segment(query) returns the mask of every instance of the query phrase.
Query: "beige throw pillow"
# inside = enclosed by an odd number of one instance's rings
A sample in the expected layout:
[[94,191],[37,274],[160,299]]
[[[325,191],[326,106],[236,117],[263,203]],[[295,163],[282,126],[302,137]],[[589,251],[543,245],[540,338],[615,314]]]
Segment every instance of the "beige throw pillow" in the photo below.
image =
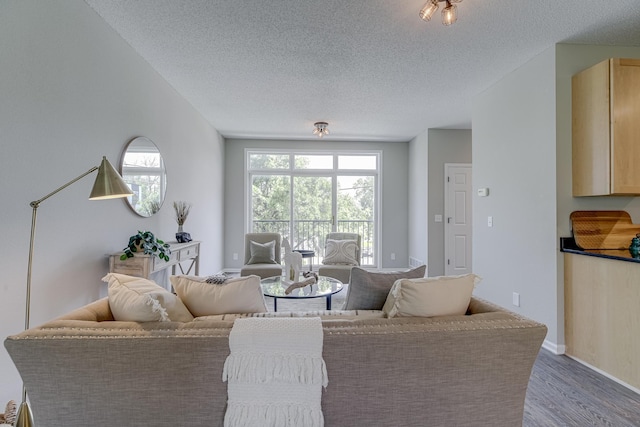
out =
[[382,310],[387,317],[406,317],[410,316],[423,317],[454,315],[464,315],[468,308],[474,287],[482,279],[473,273],[459,276],[445,276],[415,279],[400,279],[395,282],[391,289]]
[[211,284],[206,282],[207,277],[187,276],[171,276],[170,280],[176,293],[188,308],[192,315],[197,317],[212,315],[238,313],[251,313],[268,312],[260,284],[260,277],[253,275],[236,278],[227,280],[224,284]]
[[356,257],[358,247],[356,240],[336,240],[328,239],[325,244],[325,255],[322,262],[326,265],[360,265]]
[[167,321],[188,322],[193,320],[193,316],[178,297],[152,281],[143,278],[114,273],[109,273],[102,280],[108,283],[108,300],[111,311],[115,320],[120,321],[148,322],[153,321]]

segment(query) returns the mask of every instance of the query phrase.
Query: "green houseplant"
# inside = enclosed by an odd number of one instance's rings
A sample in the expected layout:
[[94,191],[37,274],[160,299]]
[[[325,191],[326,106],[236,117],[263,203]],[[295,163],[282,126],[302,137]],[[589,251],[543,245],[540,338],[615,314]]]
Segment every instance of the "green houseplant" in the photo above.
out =
[[128,246],[124,248],[124,252],[120,257],[121,260],[125,260],[134,256],[134,253],[141,252],[148,255],[156,256],[165,261],[169,261],[170,245],[162,240],[156,238],[152,232],[148,231],[138,231],[138,233],[132,236],[130,236]]

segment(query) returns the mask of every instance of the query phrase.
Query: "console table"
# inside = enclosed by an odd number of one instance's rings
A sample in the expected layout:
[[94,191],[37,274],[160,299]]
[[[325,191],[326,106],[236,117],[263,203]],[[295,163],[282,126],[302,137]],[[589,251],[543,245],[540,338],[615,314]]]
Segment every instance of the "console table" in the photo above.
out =
[[[199,274],[199,265],[200,241],[192,241],[187,243],[169,242],[171,252],[169,261],[164,261],[155,256],[141,254],[125,260],[120,260],[122,252],[110,255],[109,260],[109,271],[113,273],[117,273],[141,277],[148,279],[151,274],[171,267],[172,274],[176,275],[176,265],[180,270],[180,274],[189,274],[193,268],[195,276]],[[189,262],[188,267],[185,272],[182,263]]]

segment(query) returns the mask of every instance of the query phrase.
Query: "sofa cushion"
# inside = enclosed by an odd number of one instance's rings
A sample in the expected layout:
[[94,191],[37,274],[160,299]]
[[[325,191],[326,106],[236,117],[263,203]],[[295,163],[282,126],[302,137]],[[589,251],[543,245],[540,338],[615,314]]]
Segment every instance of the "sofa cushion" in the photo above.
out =
[[250,241],[250,252],[251,256],[247,264],[277,264],[275,257],[275,246],[276,242],[272,241],[265,243],[261,243]]
[[328,265],[336,264],[347,265],[358,265],[357,255],[357,242],[354,240],[337,240],[327,239],[325,246],[325,254],[322,263]]
[[455,276],[445,276],[415,279],[401,279],[396,281],[390,291],[383,308],[385,315],[390,318],[410,316],[425,317],[455,315],[464,315],[467,311],[475,285],[482,279],[478,275],[472,274]]
[[206,282],[207,277],[189,276],[171,276],[170,280],[176,293],[182,300],[194,317],[203,316],[234,313],[254,313],[267,311],[266,305],[260,284],[260,277],[253,275],[230,279],[223,284],[211,284]]
[[102,280],[108,283],[108,302],[115,321],[133,321],[138,322],[167,321],[188,322],[193,320],[193,316],[178,297],[150,280],[116,273],[109,273]]
[[390,290],[396,280],[402,279],[419,278],[424,277],[427,266],[423,265],[404,272],[380,273],[382,272],[369,272],[359,267],[352,267],[347,296],[343,310],[381,310],[385,303]]

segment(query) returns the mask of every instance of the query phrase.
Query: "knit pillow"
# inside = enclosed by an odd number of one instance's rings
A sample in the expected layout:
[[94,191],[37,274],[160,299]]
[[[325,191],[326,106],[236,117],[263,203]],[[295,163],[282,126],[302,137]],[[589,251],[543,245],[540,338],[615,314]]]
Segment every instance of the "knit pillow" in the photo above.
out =
[[464,315],[468,308],[474,287],[482,279],[474,273],[456,276],[445,276],[415,279],[401,279],[396,281],[392,287],[383,308],[386,317],[405,317],[410,316],[425,317],[455,315]]
[[154,321],[167,321],[188,322],[193,320],[193,316],[178,297],[152,281],[143,278],[114,273],[109,273],[102,280],[108,283],[108,302],[115,321],[122,321],[147,322]]
[[360,265],[356,257],[358,247],[356,240],[337,240],[327,239],[325,246],[325,255],[322,263],[326,265]]

